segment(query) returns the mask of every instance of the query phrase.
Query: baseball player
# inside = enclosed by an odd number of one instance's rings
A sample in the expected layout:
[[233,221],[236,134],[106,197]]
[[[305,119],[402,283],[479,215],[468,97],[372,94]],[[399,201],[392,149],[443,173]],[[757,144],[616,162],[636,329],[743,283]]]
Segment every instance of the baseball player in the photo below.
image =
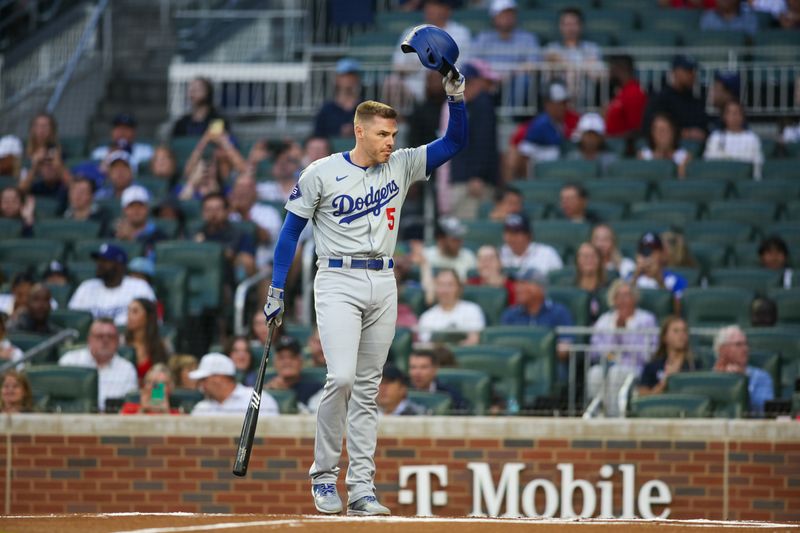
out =
[[287,215],[276,245],[273,276],[264,311],[270,325],[282,323],[284,282],[295,253],[297,240],[308,220],[312,221],[319,268],[314,283],[315,306],[320,337],[327,362],[327,378],[318,409],[314,461],[310,469],[313,499],[318,512],[330,514],[342,513],[343,505],[336,488],[343,438],[346,434],[349,462],[346,482],[348,497],[347,515],[387,515],[391,512],[376,499],[374,483],[378,412],[376,398],[382,371],[395,330],[397,297],[392,258],[395,248],[402,204],[411,183],[428,179],[433,170],[453,157],[464,146],[467,136],[467,118],[463,100],[464,78],[454,66],[459,51],[447,33],[432,26],[420,26],[410,32],[405,44],[423,59],[423,65],[444,73],[443,83],[449,102],[450,116],[446,134],[428,145],[394,151],[397,132],[397,112],[391,107],[375,101],[365,101],[357,107],[354,120],[355,147],[348,152],[334,154],[314,162],[303,171],[286,204]]

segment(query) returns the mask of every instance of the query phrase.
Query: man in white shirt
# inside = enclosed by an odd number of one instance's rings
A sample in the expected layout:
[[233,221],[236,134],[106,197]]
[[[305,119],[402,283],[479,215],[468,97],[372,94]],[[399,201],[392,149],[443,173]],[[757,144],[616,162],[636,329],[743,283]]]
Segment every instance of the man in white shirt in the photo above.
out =
[[477,260],[474,252],[463,247],[463,238],[466,232],[464,225],[456,217],[444,217],[439,220],[437,231],[436,244],[425,249],[424,254],[427,261],[433,269],[450,268],[456,271],[462,281],[466,280],[468,271],[477,267]]
[[480,331],[485,328],[485,318],[481,309],[476,303],[461,300],[462,284],[455,271],[451,269],[443,269],[436,275],[435,286],[436,304],[421,315],[418,325],[419,329],[418,337],[420,341],[427,342],[431,340],[434,333],[454,334],[461,337],[460,344],[465,345],[478,344]]
[[531,225],[527,216],[523,213],[514,213],[507,216],[504,222],[504,231],[503,235],[504,243],[500,251],[500,259],[503,267],[514,269],[519,273],[534,270],[546,275],[550,271],[563,268],[563,262],[558,253],[551,245],[533,242]]
[[[194,405],[191,415],[244,415],[254,390],[235,381],[236,370],[233,361],[226,355],[217,352],[204,355],[197,369],[189,373],[190,379],[198,380],[198,386],[207,398]],[[262,390],[259,416],[273,416],[279,414],[278,405],[274,398]]]
[[127,309],[130,302],[136,298],[143,298],[155,301],[156,298],[152,288],[143,280],[131,277],[126,275],[127,255],[123,249],[113,244],[103,243],[97,251],[92,252],[91,256],[96,262],[96,277],[85,281],[80,284],[69,301],[68,308],[90,311],[95,318],[107,317],[112,319],[116,325],[124,327],[127,323]]
[[138,380],[137,371],[134,365],[116,353],[119,346],[119,333],[113,321],[108,318],[98,318],[93,321],[89,331],[87,347],[70,351],[64,354],[59,361],[59,365],[96,368],[98,373],[98,409],[104,411],[107,398],[124,398],[127,394],[138,390]]

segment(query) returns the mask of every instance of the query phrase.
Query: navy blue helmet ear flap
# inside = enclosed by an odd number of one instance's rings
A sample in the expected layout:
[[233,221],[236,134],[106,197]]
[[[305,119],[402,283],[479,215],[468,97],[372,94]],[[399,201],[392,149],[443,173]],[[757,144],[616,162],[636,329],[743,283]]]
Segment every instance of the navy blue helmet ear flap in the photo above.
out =
[[459,55],[459,49],[453,38],[445,31],[433,25],[426,24],[412,28],[405,37],[401,45],[401,50],[405,53],[416,53],[425,68],[438,71],[444,76],[456,71],[455,65]]

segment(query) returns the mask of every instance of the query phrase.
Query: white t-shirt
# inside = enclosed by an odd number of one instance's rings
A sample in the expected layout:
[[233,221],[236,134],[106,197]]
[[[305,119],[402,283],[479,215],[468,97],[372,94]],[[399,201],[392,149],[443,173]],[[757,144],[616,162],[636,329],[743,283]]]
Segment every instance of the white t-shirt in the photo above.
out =
[[500,259],[501,263],[504,268],[512,268],[522,272],[533,270],[546,274],[553,270],[557,270],[563,268],[563,262],[558,253],[552,246],[540,243],[532,242],[521,256],[515,255],[508,245],[503,245],[500,252]]
[[97,363],[87,347],[66,352],[59,360],[59,366],[70,366],[96,368],[98,372],[98,407],[102,412],[105,408],[105,403],[107,398],[124,398],[127,394],[138,390],[138,378],[137,371],[133,364],[119,355],[115,354],[107,365],[98,368]]
[[477,260],[475,254],[471,250],[462,247],[456,257],[451,257],[443,255],[437,246],[432,246],[424,249],[424,254],[428,262],[432,268],[450,268],[455,270],[462,281],[466,280],[468,270],[477,268]]
[[[232,392],[223,402],[219,402],[210,398],[206,398],[195,405],[191,413],[193,415],[244,415],[250,402],[253,391],[254,390],[241,384],[237,384],[235,388]],[[279,414],[278,405],[274,398],[265,391],[262,391],[260,404],[259,417],[266,416],[275,416]]]
[[80,284],[71,298],[68,305],[70,309],[86,310],[91,312],[95,318],[107,317],[113,319],[116,325],[125,326],[127,322],[127,306],[136,298],[143,298],[154,301],[156,297],[151,287],[146,281],[126,275],[119,286],[111,288],[106,287],[102,280],[95,278],[84,281]]
[[[689,157],[689,153],[683,148],[678,148],[673,154],[672,159],[674,163],[678,166],[682,165],[687,159]],[[644,147],[639,152],[639,158],[643,160],[653,160],[654,156],[653,151],[648,147]]]
[[753,164],[754,177],[760,178],[761,174],[760,170],[764,160],[760,139],[756,134],[749,130],[740,132],[714,131],[709,137],[705,145],[704,160],[728,160],[741,161]]
[[485,329],[485,319],[481,308],[475,303],[461,300],[449,311],[445,310],[438,304],[421,314],[418,324],[419,332],[418,337],[421,342],[429,342],[434,331],[451,330],[465,332],[477,332]]

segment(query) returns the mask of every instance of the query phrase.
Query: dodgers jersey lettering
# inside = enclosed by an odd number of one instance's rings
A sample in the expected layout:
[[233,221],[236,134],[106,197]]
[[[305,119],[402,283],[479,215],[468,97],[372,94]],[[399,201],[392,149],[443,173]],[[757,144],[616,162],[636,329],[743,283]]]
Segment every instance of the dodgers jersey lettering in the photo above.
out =
[[426,180],[426,146],[394,151],[387,162],[364,169],[345,159],[345,153],[337,153],[312,163],[302,173],[286,204],[286,210],[312,221],[316,249],[318,257],[390,257],[394,254],[401,208],[409,187],[414,181]]

